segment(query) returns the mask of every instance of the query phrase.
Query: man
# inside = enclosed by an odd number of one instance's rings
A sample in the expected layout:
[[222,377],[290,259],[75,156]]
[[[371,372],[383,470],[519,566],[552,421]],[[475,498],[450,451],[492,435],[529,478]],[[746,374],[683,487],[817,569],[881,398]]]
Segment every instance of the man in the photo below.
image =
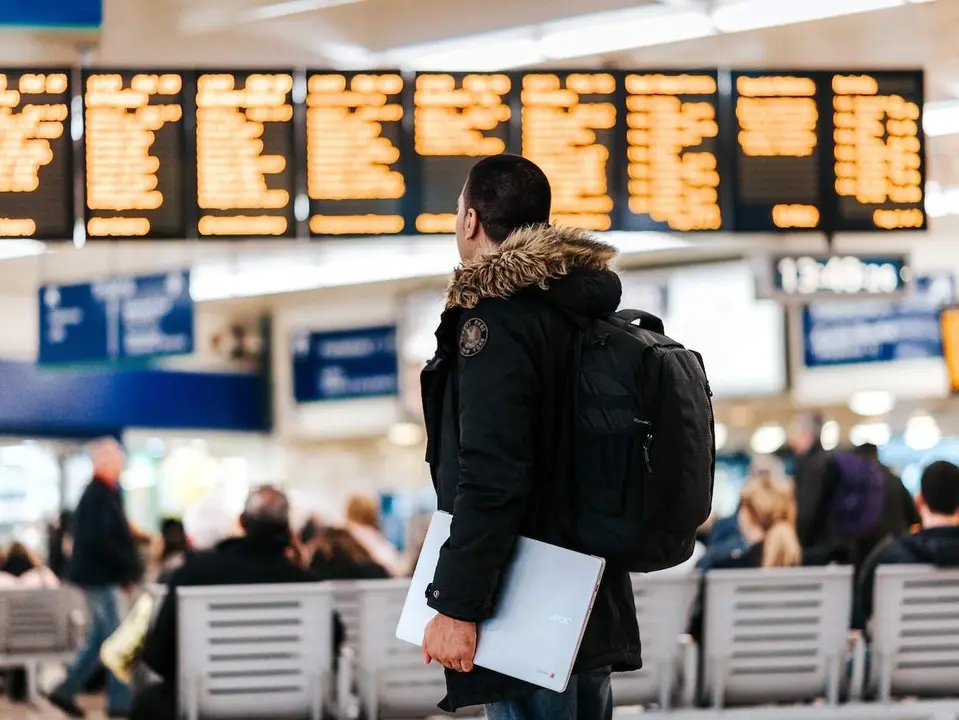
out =
[[829,487],[832,478],[827,476],[829,468],[828,454],[823,448],[820,440],[823,424],[821,416],[812,412],[802,412],[795,417],[787,432],[787,444],[794,454],[796,463],[795,473],[797,508],[797,532],[803,548],[820,547],[832,542],[830,523],[835,487]]
[[885,490],[883,516],[880,526],[880,530],[883,535],[882,540],[890,536],[895,537],[908,532],[912,527],[922,524],[914,499],[901,480],[890,468],[882,464],[879,457],[879,449],[875,444],[867,443],[856,448],[856,453],[882,468],[885,478]]
[[900,536],[879,547],[869,556],[860,572],[854,621],[856,628],[864,628],[872,614],[874,597],[875,574],[879,566],[890,564],[930,564],[940,567],[959,567],[959,467],[949,462],[941,461],[933,463],[926,468],[921,479],[921,489],[917,502],[923,530],[914,534]]
[[142,660],[164,680],[161,684],[147,689],[137,697],[131,717],[135,720],[175,720],[177,691],[177,612],[176,591],[178,587],[223,585],[316,582],[316,578],[290,559],[290,550],[294,544],[289,518],[289,503],[283,492],[271,487],[265,487],[252,491],[240,520],[244,536],[221,541],[214,550],[194,554],[173,574],[154,626],[145,643]]
[[[126,455],[120,445],[112,438],[95,442],[90,449],[94,476],[82,495],[73,517],[73,547],[68,569],[68,579],[81,589],[88,607],[89,625],[85,641],[67,672],[66,678],[48,697],[50,702],[71,717],[83,717],[84,713],[75,702],[76,695],[85,687],[100,666],[99,653],[101,645],[119,626],[118,593],[121,589],[128,590],[140,577],[141,567],[130,526],[125,514],[120,483]],[[130,704],[129,689],[108,672],[107,689],[107,712],[109,717],[126,717]]]
[[545,174],[535,164],[518,156],[502,155],[481,160],[471,171],[458,202],[456,237],[463,264],[455,271],[447,293],[447,307],[438,330],[438,353],[423,372],[423,400],[429,438],[428,458],[440,509],[454,514],[450,538],[442,550],[427,600],[439,614],[427,628],[423,648],[425,661],[436,660],[447,669],[447,697],[439,706],[446,710],[486,703],[489,720],[598,720],[611,717],[610,671],[641,667],[639,632],[628,572],[607,567],[567,693],[560,695],[473,666],[478,623],[492,616],[499,582],[519,534],[563,546],[569,507],[573,395],[578,385],[573,367],[578,324],[616,311],[622,290],[617,275],[608,269],[616,251],[580,230],[548,227],[552,192]]

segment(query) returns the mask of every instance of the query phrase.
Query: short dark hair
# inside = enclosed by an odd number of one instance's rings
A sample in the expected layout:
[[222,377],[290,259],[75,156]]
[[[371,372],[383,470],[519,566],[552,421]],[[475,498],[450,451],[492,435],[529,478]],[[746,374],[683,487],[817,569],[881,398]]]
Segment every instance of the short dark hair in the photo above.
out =
[[952,463],[944,461],[937,461],[928,466],[923,473],[921,480],[921,490],[922,498],[929,510],[935,514],[949,516],[959,512],[959,467]]
[[515,231],[525,227],[548,224],[551,210],[551,188],[545,173],[533,162],[520,156],[511,154],[502,154],[483,159],[473,166],[466,181],[463,193],[466,209],[474,209],[486,234],[492,241],[499,243],[504,241]]

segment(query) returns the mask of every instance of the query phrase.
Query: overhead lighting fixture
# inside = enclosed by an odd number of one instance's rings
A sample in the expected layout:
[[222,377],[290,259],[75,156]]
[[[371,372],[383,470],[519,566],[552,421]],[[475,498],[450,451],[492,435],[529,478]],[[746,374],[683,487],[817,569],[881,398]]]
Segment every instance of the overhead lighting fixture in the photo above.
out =
[[536,40],[528,30],[515,31],[477,35],[397,48],[383,54],[379,59],[379,64],[396,66],[404,70],[488,71],[494,71],[539,63],[545,59]]
[[884,415],[891,411],[895,406],[895,398],[889,391],[862,391],[854,394],[849,402],[850,409],[855,413],[861,416],[868,417],[872,417]]
[[800,2],[785,2],[781,0],[732,0],[715,8],[712,13],[712,21],[719,32],[730,33],[761,29],[850,15],[896,7],[906,4],[904,0],[804,0]]
[[857,447],[867,444],[873,444],[878,447],[882,447],[889,443],[891,436],[891,429],[888,423],[880,422],[876,423],[863,423],[853,426],[850,430],[850,442]]
[[913,416],[907,423],[904,435],[904,441],[909,448],[918,451],[930,450],[940,443],[942,437],[941,430],[936,420],[930,415],[922,413]]
[[0,239],[0,260],[8,260],[41,255],[45,250],[45,246],[43,242],[30,239]]
[[693,9],[681,9],[664,13],[661,8],[646,7],[637,9],[602,13],[543,25],[539,45],[541,53],[548,59],[556,60],[595,55],[707,37],[716,33],[714,25],[705,11]]
[[771,424],[761,426],[755,431],[751,439],[751,448],[757,454],[762,455],[766,455],[774,453],[782,447],[786,441],[786,430],[780,425]]
[[927,102],[923,108],[923,128],[926,136],[931,137],[945,136],[959,133],[959,99],[953,100]]
[[936,218],[959,215],[959,187],[943,187],[937,182],[931,181],[926,184],[924,201],[927,215],[932,218]]
[[831,451],[837,448],[840,443],[841,437],[841,428],[838,422],[834,420],[829,420],[823,424],[820,439],[821,444],[824,450]]

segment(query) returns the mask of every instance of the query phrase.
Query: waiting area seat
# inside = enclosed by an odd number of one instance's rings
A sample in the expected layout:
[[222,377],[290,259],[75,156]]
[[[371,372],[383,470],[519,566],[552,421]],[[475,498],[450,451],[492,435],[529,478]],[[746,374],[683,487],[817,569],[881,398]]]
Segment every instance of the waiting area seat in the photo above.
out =
[[180,714],[190,720],[213,718],[225,719],[305,717],[320,720],[328,701],[333,669],[333,598],[329,585],[323,582],[290,585],[266,585],[177,588]]

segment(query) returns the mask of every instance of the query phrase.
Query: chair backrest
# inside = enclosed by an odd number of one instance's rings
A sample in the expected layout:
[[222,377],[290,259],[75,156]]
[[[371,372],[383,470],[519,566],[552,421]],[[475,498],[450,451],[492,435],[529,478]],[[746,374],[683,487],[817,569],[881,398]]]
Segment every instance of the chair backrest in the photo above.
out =
[[832,703],[838,702],[841,665],[847,642],[851,616],[853,569],[848,566],[831,566],[823,568],[764,569],[713,571],[706,575],[703,651],[705,659],[704,689],[714,705],[800,701],[824,696]]
[[877,571],[874,595],[874,611],[872,621],[872,685],[879,688],[880,696],[887,700],[891,693],[898,695],[929,695],[954,696],[959,685],[959,570],[938,569],[931,566],[880,566]]
[[613,675],[613,697],[617,705],[640,705],[668,702],[668,696],[676,686],[676,670],[678,662],[680,636],[686,632],[691,606],[696,597],[701,576],[694,571],[687,574],[653,573],[646,575],[637,574],[632,576],[633,591],[642,642],[643,669],[632,673]]
[[388,716],[421,717],[435,713],[436,705],[446,694],[445,678],[442,668],[438,664],[425,665],[420,647],[396,639],[396,629],[410,586],[410,580],[386,580],[358,583],[360,613],[358,658],[361,698],[370,717],[376,717],[376,708]]
[[332,595],[334,610],[338,613],[346,634],[346,644],[353,647],[358,646],[360,630],[359,581],[336,581],[329,583]]
[[56,653],[69,652],[73,645],[70,616],[74,603],[74,594],[67,587],[29,590],[4,590],[0,592],[0,652],[6,655]]
[[302,716],[311,711],[324,697],[332,664],[332,595],[323,583],[197,587],[177,588],[178,620],[179,699],[181,715],[196,707],[201,717],[239,718]]

